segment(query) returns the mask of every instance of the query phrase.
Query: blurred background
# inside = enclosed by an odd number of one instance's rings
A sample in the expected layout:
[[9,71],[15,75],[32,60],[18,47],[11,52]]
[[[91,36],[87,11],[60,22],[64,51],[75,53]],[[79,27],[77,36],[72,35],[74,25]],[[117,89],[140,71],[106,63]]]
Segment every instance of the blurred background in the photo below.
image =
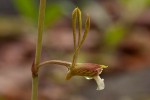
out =
[[[73,39],[72,32],[71,15],[74,8],[78,6],[81,9],[83,17],[82,16],[84,22],[85,20],[87,12],[91,18],[91,29],[85,42],[85,43],[80,51],[78,62],[89,62],[107,65],[110,67],[103,71],[101,77],[105,79],[106,88],[102,91],[96,91],[97,86],[94,80],[87,80],[82,77],[75,77],[68,81],[65,81],[65,77],[67,70],[63,67],[55,65],[50,65],[44,68],[40,71],[39,88],[39,100],[150,100],[150,29],[150,0],[47,0],[47,4],[45,22],[45,31],[43,38],[42,61],[50,59],[57,59],[71,61],[73,53]],[[38,12],[39,0],[0,0],[0,100],[30,100],[31,96],[31,66],[34,59],[37,36],[37,26]]]

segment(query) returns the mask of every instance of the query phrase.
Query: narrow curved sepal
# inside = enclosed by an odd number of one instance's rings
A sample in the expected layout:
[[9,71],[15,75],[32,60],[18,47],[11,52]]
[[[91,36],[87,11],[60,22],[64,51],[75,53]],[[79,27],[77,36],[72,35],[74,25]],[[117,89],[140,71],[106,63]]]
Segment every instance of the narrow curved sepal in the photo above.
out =
[[78,34],[79,32],[78,37],[78,46],[80,44],[81,40],[82,27],[82,14],[80,9],[78,8],[77,7],[77,11],[78,23]]
[[77,18],[77,14],[78,8],[75,8],[72,13],[72,24],[73,34],[74,44],[74,48],[75,50],[77,46],[76,43],[76,26]]

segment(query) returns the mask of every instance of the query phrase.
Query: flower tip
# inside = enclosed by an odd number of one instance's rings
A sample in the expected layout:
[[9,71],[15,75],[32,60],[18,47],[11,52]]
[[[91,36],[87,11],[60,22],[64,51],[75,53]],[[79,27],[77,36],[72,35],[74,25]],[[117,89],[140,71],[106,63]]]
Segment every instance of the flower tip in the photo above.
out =
[[73,15],[77,13],[78,7],[77,7],[73,10],[72,15]]
[[76,10],[80,8],[77,7],[79,6],[75,7]]
[[79,7],[77,5],[76,9],[80,11]]
[[107,68],[109,66],[104,65],[100,65],[101,68]]
[[74,11],[80,12],[81,14],[81,12],[78,6],[76,7],[75,7]]

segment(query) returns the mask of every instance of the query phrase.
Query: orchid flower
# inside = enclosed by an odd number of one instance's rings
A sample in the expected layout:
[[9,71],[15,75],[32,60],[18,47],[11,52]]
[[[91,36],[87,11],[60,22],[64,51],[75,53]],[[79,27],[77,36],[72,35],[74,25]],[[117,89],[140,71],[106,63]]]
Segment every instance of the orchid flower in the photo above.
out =
[[[72,61],[72,64],[70,65],[69,70],[66,76],[66,80],[67,80],[71,79],[72,76],[83,76],[87,79],[94,79],[96,82],[98,86],[97,90],[103,90],[105,86],[104,83],[104,79],[101,79],[99,75],[102,73],[103,68],[107,68],[108,66],[96,64],[90,63],[76,63],[77,61],[78,53],[80,49],[86,38],[90,28],[90,18],[87,14],[87,18],[85,24],[85,30],[83,36],[81,35],[82,29],[82,23],[81,12],[79,8],[75,8],[72,14],[72,23],[73,31],[74,47],[74,53]],[[78,41],[76,38],[76,25],[78,21]]]
[[[85,24],[85,30],[83,35],[83,37],[81,33],[82,31],[82,23],[81,12],[79,8],[75,8],[72,14],[72,26],[73,32],[74,48],[74,56],[73,54],[72,62],[68,62],[59,60],[52,60],[46,61],[42,63],[40,63],[37,69],[38,71],[40,67],[45,65],[48,64],[54,64],[63,65],[67,67],[68,68],[68,72],[66,76],[66,80],[68,80],[72,78],[74,76],[82,76],[86,78],[87,79],[94,79],[96,82],[98,86],[97,90],[101,90],[104,89],[105,85],[104,84],[104,79],[101,79],[99,75],[102,73],[103,68],[107,68],[108,66],[96,64],[90,63],[77,63],[78,54],[80,49],[84,42],[86,38],[90,28],[90,18],[87,14],[87,18]],[[76,32],[76,27],[78,24],[78,38],[75,36],[77,35]],[[37,72],[35,71],[33,70],[33,72]]]

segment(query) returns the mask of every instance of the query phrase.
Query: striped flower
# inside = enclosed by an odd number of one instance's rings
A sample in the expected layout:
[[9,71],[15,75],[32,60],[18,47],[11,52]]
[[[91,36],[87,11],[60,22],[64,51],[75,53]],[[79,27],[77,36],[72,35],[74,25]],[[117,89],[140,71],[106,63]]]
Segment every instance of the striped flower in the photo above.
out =
[[68,80],[73,76],[83,76],[87,79],[94,79],[96,82],[98,86],[97,90],[103,90],[105,86],[104,83],[104,79],[101,79],[99,75],[102,73],[103,68],[107,68],[109,66],[95,64],[91,63],[77,63],[74,68],[70,69],[67,74],[66,79]]

